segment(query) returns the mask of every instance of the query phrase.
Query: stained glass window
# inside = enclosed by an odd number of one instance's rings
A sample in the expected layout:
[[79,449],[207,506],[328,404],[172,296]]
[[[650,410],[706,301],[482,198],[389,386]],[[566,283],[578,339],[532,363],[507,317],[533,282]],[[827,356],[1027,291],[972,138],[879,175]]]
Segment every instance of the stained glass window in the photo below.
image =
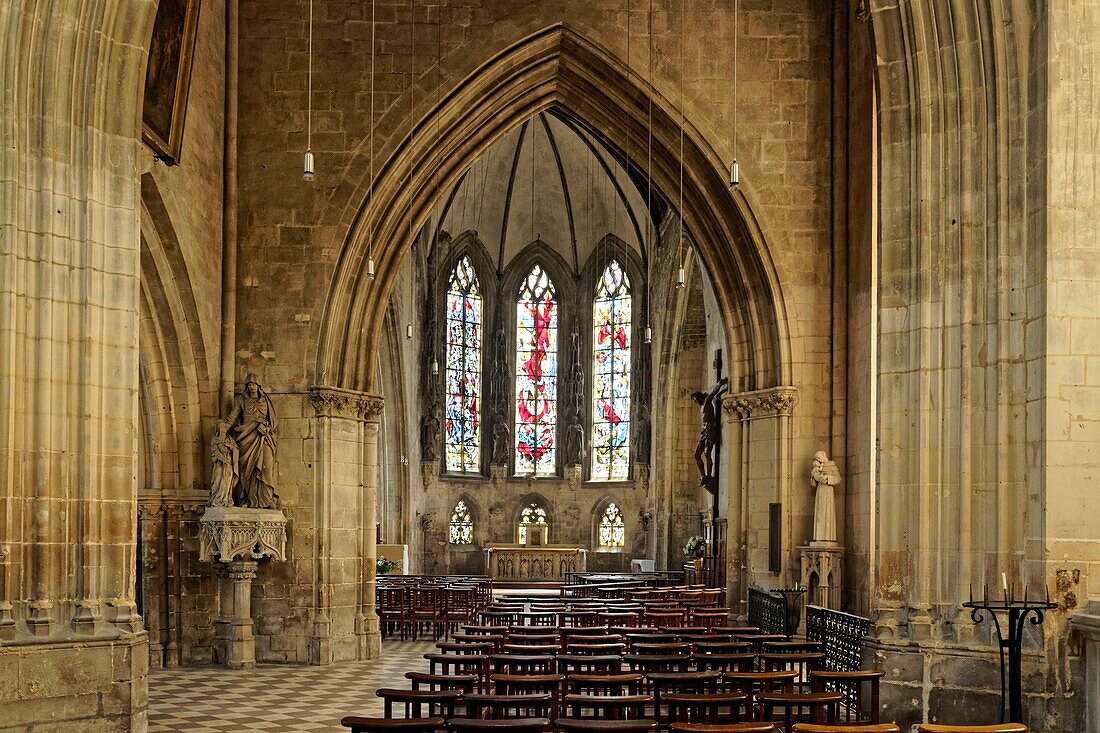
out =
[[629,278],[618,261],[614,260],[604,270],[597,283],[593,308],[593,362],[591,480],[627,480],[629,472],[630,428],[631,333],[631,299]]
[[461,499],[456,505],[452,513],[449,528],[449,543],[457,545],[469,545],[473,543],[473,522],[468,508]]
[[529,534],[529,530],[536,525],[541,525],[538,531],[548,530],[548,523],[547,514],[540,504],[533,502],[522,511],[518,528],[518,543],[522,545],[528,544]]
[[463,473],[478,471],[480,454],[480,406],[482,321],[482,300],[479,282],[474,267],[467,256],[459,260],[451,274],[447,293],[446,368],[445,372],[446,388],[445,457],[447,471]]
[[624,524],[620,510],[614,502],[610,502],[605,509],[598,528],[598,539],[600,548],[620,548],[625,546],[625,535]]
[[521,283],[517,301],[516,356],[515,474],[532,476],[549,476],[555,473],[557,407],[556,403],[558,328],[558,311],[554,285],[543,268],[537,264]]

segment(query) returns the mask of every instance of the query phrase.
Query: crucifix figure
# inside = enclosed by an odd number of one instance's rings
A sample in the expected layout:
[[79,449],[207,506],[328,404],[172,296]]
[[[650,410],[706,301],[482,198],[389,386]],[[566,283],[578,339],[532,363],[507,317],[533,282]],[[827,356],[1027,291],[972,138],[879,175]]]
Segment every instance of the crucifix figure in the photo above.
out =
[[697,391],[692,393],[691,398],[700,406],[701,418],[700,437],[694,455],[700,474],[700,484],[711,490],[711,480],[713,476],[713,451],[719,440],[720,434],[720,397],[727,390],[728,379],[723,377],[706,393]]

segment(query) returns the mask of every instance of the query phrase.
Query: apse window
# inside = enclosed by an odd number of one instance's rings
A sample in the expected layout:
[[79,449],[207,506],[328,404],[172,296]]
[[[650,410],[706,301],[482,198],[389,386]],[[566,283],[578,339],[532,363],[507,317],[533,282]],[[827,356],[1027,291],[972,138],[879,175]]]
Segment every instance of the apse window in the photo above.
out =
[[606,481],[621,481],[628,479],[630,458],[631,360],[631,296],[629,279],[621,264],[613,259],[602,273],[596,285],[593,307],[592,422],[590,479]]
[[469,545],[473,544],[473,521],[469,510],[464,501],[460,500],[455,506],[451,516],[449,528],[449,543],[455,545]]
[[521,283],[517,300],[515,408],[515,471],[517,475],[541,477],[555,475],[556,469],[558,310],[554,284],[544,269],[536,264]]
[[445,376],[446,388],[445,455],[446,471],[457,473],[474,473],[479,471],[481,422],[480,417],[482,326],[482,299],[480,285],[476,272],[469,258],[463,255],[451,272],[447,296],[446,365]]
[[518,527],[518,544],[523,545],[545,545],[548,541],[548,520],[546,511],[539,503],[533,502],[522,510]]
[[598,544],[601,549],[613,550],[623,548],[625,544],[625,530],[620,508],[613,502],[609,502],[601,518],[598,529]]

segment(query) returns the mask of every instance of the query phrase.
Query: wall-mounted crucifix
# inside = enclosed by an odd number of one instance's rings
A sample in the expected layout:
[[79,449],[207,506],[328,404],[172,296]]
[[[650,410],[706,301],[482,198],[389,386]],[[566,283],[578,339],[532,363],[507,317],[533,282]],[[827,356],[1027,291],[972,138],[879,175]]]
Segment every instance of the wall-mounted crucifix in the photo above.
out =
[[712,518],[719,518],[718,490],[718,477],[720,461],[721,417],[721,399],[728,386],[728,379],[722,375],[722,352],[719,348],[715,353],[713,365],[717,382],[706,393],[695,391],[690,397],[700,406],[701,418],[700,437],[694,455],[700,475],[700,485],[712,494],[713,504]]

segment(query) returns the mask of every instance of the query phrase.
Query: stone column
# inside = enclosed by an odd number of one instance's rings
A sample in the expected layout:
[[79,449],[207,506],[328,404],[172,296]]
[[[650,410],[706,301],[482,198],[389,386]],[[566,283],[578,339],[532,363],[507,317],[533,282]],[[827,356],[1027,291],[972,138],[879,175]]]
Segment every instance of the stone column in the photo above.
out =
[[[791,436],[792,413],[797,400],[797,391],[792,387],[778,387],[769,389],[727,395],[722,403],[727,416],[740,422],[740,430],[730,432],[740,435],[741,443],[736,455],[741,465],[729,468],[731,476],[740,476],[742,482],[740,506],[734,507],[734,488],[731,483],[730,505],[739,511],[744,549],[743,568],[739,568],[745,595],[750,584],[765,588],[791,585],[796,567],[793,551],[793,506],[791,494],[791,479],[793,464],[793,448]],[[769,505],[776,502],[782,504],[782,524],[780,530],[781,565],[778,573],[770,571],[768,565],[769,535]]]
[[[376,509],[378,490],[378,438],[383,401],[381,397],[364,392],[327,387],[315,387],[310,389],[310,399],[315,410],[316,453],[314,459],[314,595],[313,628],[310,646],[310,663],[323,665],[343,660],[373,658],[380,652],[380,633],[375,605]],[[359,567],[358,573],[348,572],[349,567]]]
[[0,55],[0,113],[4,142],[0,149],[0,417],[0,677],[0,724],[16,731],[47,724],[57,729],[144,730],[146,718],[148,646],[135,605],[138,344],[139,194],[140,113],[148,36],[157,4],[145,1],[39,3],[15,0],[0,4],[5,52]]
[[373,659],[381,656],[381,637],[376,605],[376,570],[377,548],[376,518],[379,482],[379,437],[381,414],[384,405],[383,398],[377,395],[365,395],[361,403],[363,417],[365,421],[363,473],[363,527],[362,576],[360,613],[362,621],[357,631],[361,639],[360,658]]
[[219,662],[230,669],[251,668],[255,666],[255,641],[253,633],[254,622],[251,616],[251,588],[259,563],[250,559],[239,559],[226,564],[218,564],[217,571],[219,580],[220,614],[215,623],[217,643],[215,649]]
[[1100,731],[1100,601],[1091,601],[1086,608],[1070,617],[1070,624],[1074,630],[1081,634],[1085,641],[1084,657],[1085,661],[1085,683],[1082,690],[1086,708],[1084,731]]

